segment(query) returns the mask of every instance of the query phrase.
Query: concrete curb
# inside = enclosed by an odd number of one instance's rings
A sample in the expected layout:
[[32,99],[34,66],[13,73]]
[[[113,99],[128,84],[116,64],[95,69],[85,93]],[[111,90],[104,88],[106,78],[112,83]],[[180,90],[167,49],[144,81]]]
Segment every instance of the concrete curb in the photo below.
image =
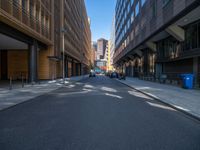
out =
[[129,87],[130,88],[136,90],[136,91],[141,93],[157,101],[162,103],[167,106],[172,108],[184,114],[192,119],[195,119],[193,120],[198,121],[199,124],[200,122],[200,117],[194,115],[175,106],[169,103],[163,101],[163,100],[153,96],[150,94],[146,92],[144,92],[135,88],[134,87],[120,81],[120,80],[117,79],[115,80],[122,84]]

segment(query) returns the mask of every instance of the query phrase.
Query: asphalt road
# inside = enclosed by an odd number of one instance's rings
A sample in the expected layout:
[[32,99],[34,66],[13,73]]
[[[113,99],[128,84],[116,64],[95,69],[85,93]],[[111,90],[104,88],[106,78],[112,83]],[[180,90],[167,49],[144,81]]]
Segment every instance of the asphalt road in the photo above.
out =
[[11,108],[0,112],[0,150],[200,150],[200,123],[175,110],[164,105],[114,80],[99,75],[98,77],[85,80],[79,83],[75,83],[60,89]]

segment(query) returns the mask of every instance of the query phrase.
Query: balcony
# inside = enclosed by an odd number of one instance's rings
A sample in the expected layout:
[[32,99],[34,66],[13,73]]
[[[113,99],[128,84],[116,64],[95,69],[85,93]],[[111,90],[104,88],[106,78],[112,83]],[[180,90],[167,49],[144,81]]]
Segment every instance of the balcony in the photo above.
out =
[[38,19],[32,14],[36,14],[33,12],[31,12],[23,8],[22,7],[18,2],[15,2],[11,0],[0,0],[0,10],[3,12],[5,12],[14,18],[18,21],[22,23],[24,25],[28,27],[29,27],[30,30],[34,30],[37,34],[38,33],[44,37],[50,40],[51,39],[50,30],[46,24],[40,21],[41,20],[45,20],[42,18],[43,19]]

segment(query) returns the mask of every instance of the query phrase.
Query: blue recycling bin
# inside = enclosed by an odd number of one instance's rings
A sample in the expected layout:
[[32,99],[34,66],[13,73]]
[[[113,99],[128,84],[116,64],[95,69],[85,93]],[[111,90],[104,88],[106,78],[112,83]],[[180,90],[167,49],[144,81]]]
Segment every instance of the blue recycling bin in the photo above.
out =
[[183,88],[188,89],[193,89],[193,85],[194,75],[192,74],[181,74],[181,76],[183,83]]

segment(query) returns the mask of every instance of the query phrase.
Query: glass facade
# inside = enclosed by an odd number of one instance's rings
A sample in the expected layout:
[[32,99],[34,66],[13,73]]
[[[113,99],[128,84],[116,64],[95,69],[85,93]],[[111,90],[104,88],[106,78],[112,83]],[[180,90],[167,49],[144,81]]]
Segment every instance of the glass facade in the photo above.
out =
[[[145,6],[143,5],[148,1],[144,0],[119,0],[117,1],[115,18],[116,20],[115,29],[116,29],[115,33],[116,35],[115,44],[117,48],[116,51],[120,51],[118,53],[122,51],[127,45],[127,39],[132,40],[134,39],[134,37],[130,38],[131,36],[131,34],[130,27],[133,31],[135,29],[131,28],[135,22],[135,18],[139,16],[141,7]],[[137,28],[136,31],[138,31],[138,26],[136,24],[135,28]],[[130,34],[128,34],[129,32]],[[128,42],[129,44],[129,41]]]
[[138,1],[135,8],[135,11],[136,17],[139,13],[140,8],[139,5],[139,1]]
[[180,42],[171,36],[169,38],[162,40],[158,42],[157,43],[157,47],[158,51],[157,55],[158,59],[160,59],[164,58],[169,59],[179,58],[185,53],[183,52],[198,50],[200,47],[200,21],[197,22],[192,24],[191,24],[185,27],[184,26],[185,32],[185,41],[181,42]]
[[199,33],[199,29],[200,23],[196,23],[191,25],[190,25],[185,28],[185,33],[186,35],[185,40],[186,38],[185,46],[184,50],[188,50],[198,48],[200,47],[199,42],[199,37],[200,35],[197,33]]
[[162,0],[163,4],[163,7],[167,5],[171,0]]
[[141,0],[141,5],[143,6],[145,4],[146,0]]
[[152,9],[152,18],[155,17],[156,17],[157,13],[157,0],[153,0]]
[[178,57],[180,53],[180,49],[181,43],[177,41],[172,37],[165,39],[157,43],[157,50],[158,50],[157,54],[157,58],[160,59],[166,58],[173,59]]

